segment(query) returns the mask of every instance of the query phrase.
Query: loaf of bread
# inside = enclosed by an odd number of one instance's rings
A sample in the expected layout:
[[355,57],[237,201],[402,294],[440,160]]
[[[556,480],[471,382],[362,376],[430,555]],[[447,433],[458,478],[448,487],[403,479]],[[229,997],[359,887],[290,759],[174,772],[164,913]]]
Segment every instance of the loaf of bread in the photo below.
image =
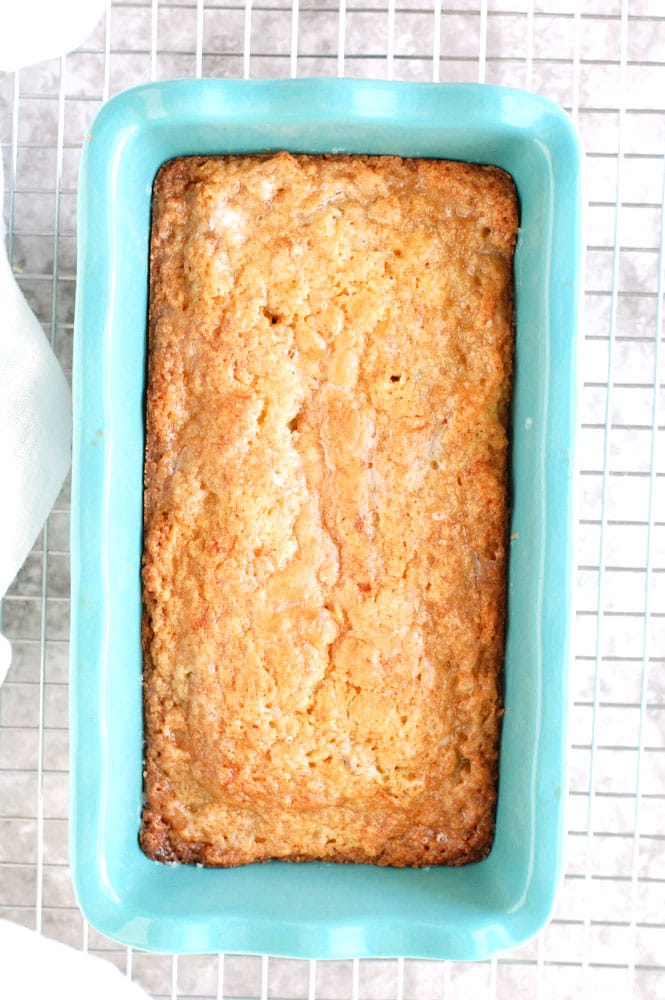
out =
[[264,156],[186,157],[167,162],[155,179],[151,241],[143,587],[145,758],[142,848],[151,859],[229,866],[271,858],[360,862],[397,866],[458,865],[486,857],[493,840],[502,694],[507,542],[507,428],[513,347],[512,262],[518,222],[515,190],[510,177],[495,167],[392,157],[281,154]]

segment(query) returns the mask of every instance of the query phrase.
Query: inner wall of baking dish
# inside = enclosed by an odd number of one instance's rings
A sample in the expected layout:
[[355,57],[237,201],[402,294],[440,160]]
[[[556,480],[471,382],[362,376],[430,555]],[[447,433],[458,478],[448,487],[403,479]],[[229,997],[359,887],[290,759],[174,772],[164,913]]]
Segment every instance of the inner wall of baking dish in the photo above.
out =
[[[80,204],[86,219],[85,273],[100,276],[82,287],[77,311],[106,317],[86,331],[81,366],[98,365],[99,377],[82,379],[80,446],[84,464],[78,526],[79,537],[99,540],[99,561],[78,564],[80,619],[76,668],[98,670],[98,686],[83,677],[99,720],[99,740],[80,755],[77,777],[78,836],[73,859],[77,892],[90,921],[121,940],[155,949],[192,951],[221,949],[309,955],[415,954],[441,956],[441,931],[447,929],[446,958],[480,957],[498,943],[506,947],[537,929],[547,916],[560,849],[564,650],[570,596],[565,571],[572,401],[570,329],[556,337],[556,240],[554,215],[555,179],[550,149],[519,129],[505,125],[481,132],[454,124],[432,130],[430,122],[353,120],[316,123],[224,119],[221,113],[192,122],[173,111],[165,115],[157,92],[142,107],[143,127],[135,127],[131,91],[102,110],[84,157],[83,172],[104,190],[102,202]],[[138,849],[142,768],[140,590],[148,242],[152,180],[162,161],[188,153],[254,152],[281,148],[306,152],[341,151],[458,158],[503,166],[515,177],[521,203],[521,227],[515,264],[517,341],[512,433],[513,503],[505,698],[496,840],[490,857],[480,865],[413,872],[358,866],[272,864],[225,871],[165,867],[147,861]],[[415,937],[386,938],[387,927],[411,913]],[[189,919],[188,938],[176,940],[159,918]],[[97,869],[106,903],[101,908],[85,870]],[[485,930],[513,911],[513,930],[492,928],[492,942]]]

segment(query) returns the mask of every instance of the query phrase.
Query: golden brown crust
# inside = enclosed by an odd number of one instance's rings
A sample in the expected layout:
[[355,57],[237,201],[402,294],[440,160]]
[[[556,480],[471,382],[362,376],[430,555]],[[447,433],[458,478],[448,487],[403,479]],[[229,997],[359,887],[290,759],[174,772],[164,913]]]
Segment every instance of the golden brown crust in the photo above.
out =
[[338,860],[393,865],[463,864],[486,856],[493,837],[503,657],[507,514],[507,422],[513,346],[511,276],[518,212],[512,180],[498,168],[390,157],[307,157],[281,153],[270,157],[183,158],[164,165],[155,182],[150,267],[149,363],[145,476],[144,622],[145,800],[140,844],[152,859],[228,866],[268,858]]

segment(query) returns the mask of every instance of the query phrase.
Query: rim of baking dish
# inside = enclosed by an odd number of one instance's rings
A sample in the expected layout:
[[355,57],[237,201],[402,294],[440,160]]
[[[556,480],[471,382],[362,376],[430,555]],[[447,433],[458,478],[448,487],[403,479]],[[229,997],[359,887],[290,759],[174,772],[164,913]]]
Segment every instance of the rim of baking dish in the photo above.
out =
[[[81,165],[78,204],[78,266],[74,359],[74,445],[72,486],[71,775],[70,857],[75,890],[85,918],[105,936],[142,949],[177,953],[238,952],[311,958],[403,956],[476,961],[524,942],[544,926],[551,913],[561,873],[566,775],[567,674],[572,625],[575,434],[581,245],[581,150],[575,129],[563,111],[546,99],[526,92],[477,84],[431,84],[314,78],[294,80],[179,80],[149,84],[123,92],[102,107],[86,139]],[[146,859],[138,847],[142,772],[140,593],[143,427],[148,244],[152,179],[162,162],[177,155],[276,151],[355,152],[440,157],[496,164],[513,174],[520,198],[521,222],[515,264],[517,337],[512,424],[513,509],[509,575],[504,716],[495,845],[486,861],[461,868],[387,869],[361,865],[271,862],[227,870],[157,864]]]

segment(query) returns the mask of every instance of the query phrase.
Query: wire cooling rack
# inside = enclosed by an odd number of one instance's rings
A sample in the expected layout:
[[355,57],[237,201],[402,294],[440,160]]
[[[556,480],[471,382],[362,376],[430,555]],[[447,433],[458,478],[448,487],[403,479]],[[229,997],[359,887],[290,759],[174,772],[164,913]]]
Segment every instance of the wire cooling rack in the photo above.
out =
[[112,2],[92,36],[73,54],[12,74],[0,74],[0,136],[7,177],[4,207],[14,271],[69,376],[71,369],[75,271],[75,202],[79,154],[88,127],[104,99],[133,84],[175,76],[266,77],[340,75],[431,81],[482,81],[532,89],[561,103],[578,125],[587,154],[586,321],[583,329],[576,632],[571,670],[572,704],[566,874],[552,921],[536,939],[485,964],[389,961],[310,962],[238,955],[178,957],[122,949],[87,926],[73,897],[67,858],[68,735],[69,497],[67,486],[4,603],[4,629],[14,644],[14,663],[0,694],[0,915],[114,962],[154,997],[451,1000],[459,998],[656,998],[665,996],[665,477],[663,370],[665,269],[665,11],[662,0],[351,0],[273,0],[224,2]]

